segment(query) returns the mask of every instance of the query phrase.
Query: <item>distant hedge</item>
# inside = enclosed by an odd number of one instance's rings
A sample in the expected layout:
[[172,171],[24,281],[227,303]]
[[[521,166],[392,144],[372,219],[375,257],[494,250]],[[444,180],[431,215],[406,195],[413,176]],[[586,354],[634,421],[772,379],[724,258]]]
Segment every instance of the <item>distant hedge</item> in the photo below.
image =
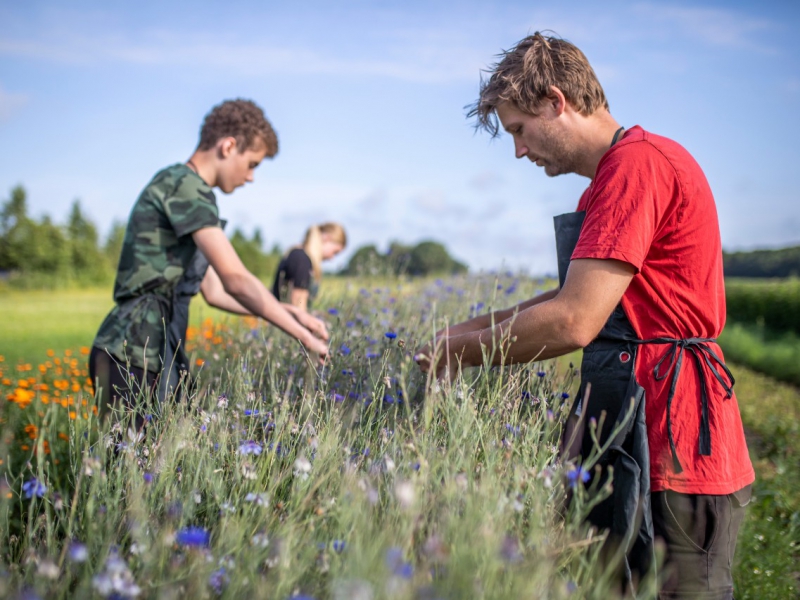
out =
[[729,320],[745,323],[760,324],[775,332],[781,333],[792,332],[800,335],[800,279],[796,278],[759,280],[728,278],[726,284],[727,313]]
[[724,270],[726,277],[770,278],[779,277],[800,277],[800,246],[772,250],[759,250],[744,252],[723,253]]

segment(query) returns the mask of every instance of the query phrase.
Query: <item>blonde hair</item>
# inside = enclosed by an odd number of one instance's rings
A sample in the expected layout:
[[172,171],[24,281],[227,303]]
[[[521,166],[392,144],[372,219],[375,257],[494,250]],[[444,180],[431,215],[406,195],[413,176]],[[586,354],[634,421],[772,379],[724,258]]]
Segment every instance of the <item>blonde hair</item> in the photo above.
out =
[[319,225],[313,225],[307,230],[302,247],[311,260],[314,278],[319,281],[322,276],[323,244],[323,237],[335,243],[341,244],[344,249],[347,243],[347,237],[344,229],[340,224],[333,222],[327,222]]
[[476,117],[476,127],[485,129],[494,137],[500,131],[495,109],[501,102],[511,102],[523,112],[535,115],[542,101],[550,95],[552,86],[557,87],[580,114],[587,116],[602,108],[609,108],[603,89],[586,57],[577,47],[563,39],[537,32],[520,41],[515,47],[500,54],[500,61],[491,67],[489,80],[482,80],[478,102],[469,107],[468,118]]

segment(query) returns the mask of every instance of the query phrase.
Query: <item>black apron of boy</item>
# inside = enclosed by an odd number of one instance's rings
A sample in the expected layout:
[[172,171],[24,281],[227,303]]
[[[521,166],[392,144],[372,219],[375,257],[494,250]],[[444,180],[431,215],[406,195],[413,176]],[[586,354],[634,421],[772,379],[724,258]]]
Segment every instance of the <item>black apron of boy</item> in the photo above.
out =
[[[579,454],[584,461],[594,447],[589,423],[597,423],[597,436],[602,446],[607,442],[612,431],[624,423],[606,451],[600,456],[597,463],[601,468],[600,485],[606,481],[609,466],[613,466],[613,491],[611,496],[592,509],[588,517],[589,522],[600,529],[609,531],[608,552],[624,552],[624,576],[626,581],[640,580],[654,565],[653,529],[650,502],[650,473],[649,452],[646,427],[644,390],[636,381],[634,368],[637,349],[637,337],[622,308],[618,305],[595,340],[584,348],[581,369],[581,382],[564,437],[566,459]],[[556,240],[560,288],[564,285],[567,270],[583,224],[585,212],[574,212],[555,217]],[[584,398],[589,385],[589,396]]]
[[[199,291],[209,265],[208,261],[201,251],[197,249],[188,267],[174,289],[170,310],[170,317],[166,325],[166,333],[165,346],[163,357],[163,368],[158,388],[158,401],[163,402],[170,394],[174,394],[176,399],[180,398],[179,387],[183,378],[185,384],[191,385],[190,370],[185,349],[186,337],[189,315],[189,307],[191,300]],[[224,230],[227,221],[221,220],[221,228]]]

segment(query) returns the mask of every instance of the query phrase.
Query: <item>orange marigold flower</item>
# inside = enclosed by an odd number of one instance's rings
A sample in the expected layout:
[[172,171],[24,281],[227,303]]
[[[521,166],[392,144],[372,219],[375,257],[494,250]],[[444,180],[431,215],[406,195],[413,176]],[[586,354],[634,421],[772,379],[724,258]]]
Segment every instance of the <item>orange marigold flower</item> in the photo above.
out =
[[96,415],[98,414],[98,410],[97,406],[92,406],[92,411],[94,415]]
[[26,444],[22,444],[21,446],[21,450],[25,451],[29,451],[31,447]]
[[79,383],[75,382],[74,382],[71,387],[72,392],[76,393],[81,391],[81,386]]
[[51,349],[48,349],[46,352],[47,356],[50,357],[54,357],[55,355],[55,351]]
[[47,368],[44,364],[40,364],[38,367],[38,369],[42,374],[46,373],[47,369]]
[[77,418],[77,413],[74,411],[69,411],[69,417],[72,421],[73,420]]
[[58,435],[59,439],[61,439],[67,441],[69,440],[69,436],[65,433],[63,432],[59,432]]
[[88,355],[90,352],[90,348],[85,346],[84,346],[80,348],[80,353],[83,355]]
[[29,383],[28,381],[24,379],[20,379],[17,383],[18,387],[23,388],[27,388],[29,387]]
[[70,349],[66,349],[64,352],[64,356],[68,357],[72,356],[72,350]]
[[10,386],[11,385],[11,381],[9,378],[5,378],[2,380],[2,384],[6,386]]

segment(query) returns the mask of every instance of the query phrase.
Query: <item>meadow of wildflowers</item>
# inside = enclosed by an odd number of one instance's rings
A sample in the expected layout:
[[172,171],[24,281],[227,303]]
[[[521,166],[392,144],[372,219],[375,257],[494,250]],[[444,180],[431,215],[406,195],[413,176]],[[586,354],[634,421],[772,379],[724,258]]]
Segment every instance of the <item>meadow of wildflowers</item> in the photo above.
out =
[[[289,338],[252,320],[208,320],[188,333],[197,382],[181,402],[158,404],[145,395],[140,398],[140,415],[120,413],[100,424],[87,373],[87,349],[51,353],[43,365],[0,363],[3,402],[0,444],[0,596],[55,598],[311,598],[320,599],[610,598],[611,575],[597,566],[602,537],[583,526],[581,517],[606,490],[585,490],[586,469],[558,462],[558,434],[575,386],[575,371],[552,362],[502,369],[474,369],[450,387],[426,380],[413,361],[414,350],[442,324],[443,314],[457,320],[543,292],[544,281],[498,275],[364,287],[352,284],[320,299],[332,334],[330,359],[324,368],[316,367]],[[641,597],[655,597],[646,584]]]

